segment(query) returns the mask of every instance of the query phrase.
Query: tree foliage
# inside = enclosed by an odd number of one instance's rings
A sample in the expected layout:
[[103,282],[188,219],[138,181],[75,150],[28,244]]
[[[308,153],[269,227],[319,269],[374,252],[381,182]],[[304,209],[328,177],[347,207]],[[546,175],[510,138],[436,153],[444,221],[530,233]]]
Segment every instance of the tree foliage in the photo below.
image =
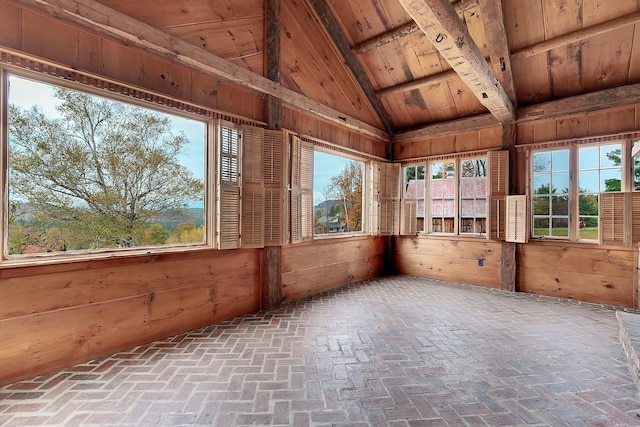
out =
[[204,180],[195,178],[187,168],[179,163],[178,157],[188,141],[183,134],[173,134],[169,117],[148,110],[74,91],[57,88],[54,95],[62,102],[56,107],[59,117],[49,117],[37,106],[27,110],[11,105],[9,111],[10,156],[10,198],[13,203],[28,205],[33,211],[33,218],[61,230],[68,246],[56,250],[114,247],[133,247],[145,244],[154,244],[168,237],[158,230],[149,230],[151,223],[164,212],[187,207],[189,202],[203,200]]
[[328,193],[330,198],[339,201],[346,228],[346,231],[358,231],[362,230],[362,192],[363,172],[362,163],[350,160],[339,174],[330,178],[329,182]]

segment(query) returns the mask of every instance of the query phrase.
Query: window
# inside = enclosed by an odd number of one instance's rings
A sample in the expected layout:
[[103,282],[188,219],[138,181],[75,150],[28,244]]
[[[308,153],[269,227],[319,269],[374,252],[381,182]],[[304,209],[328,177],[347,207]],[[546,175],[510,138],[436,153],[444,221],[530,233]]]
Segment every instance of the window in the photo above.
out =
[[314,153],[313,181],[314,185],[314,235],[322,235],[351,232],[363,232],[363,186],[365,167],[364,162],[347,158],[316,149]]
[[69,88],[36,81],[17,73],[4,73],[3,78],[8,79],[8,93],[5,102],[8,107],[7,182],[7,204],[9,208],[5,218],[8,233],[5,237],[5,257],[31,254],[124,249],[207,243],[206,172],[208,122],[195,115],[178,115],[125,102],[116,97],[106,98],[74,87]]
[[[417,231],[421,232],[486,236],[487,230],[488,206],[488,157],[478,157],[442,160],[422,164],[405,166],[403,170],[404,185],[403,196],[404,200],[414,200],[416,207]],[[428,170],[428,178],[424,173]]]
[[533,218],[533,236],[569,237],[569,150],[563,149],[561,150],[549,151],[534,153],[532,170],[533,182],[532,202]]
[[599,199],[601,193],[619,192],[623,189],[622,174],[622,143],[595,145],[581,145],[558,149],[533,152],[531,168],[532,172],[532,212],[533,218],[532,237],[537,238],[554,238],[576,240],[595,241],[599,240]]

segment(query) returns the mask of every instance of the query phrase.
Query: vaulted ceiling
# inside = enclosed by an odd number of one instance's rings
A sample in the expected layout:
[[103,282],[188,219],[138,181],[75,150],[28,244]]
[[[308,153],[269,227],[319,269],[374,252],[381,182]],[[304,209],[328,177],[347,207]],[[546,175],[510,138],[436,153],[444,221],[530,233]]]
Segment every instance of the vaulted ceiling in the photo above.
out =
[[[640,67],[640,0],[361,0],[98,0],[17,0],[59,13],[69,8],[77,22],[88,22],[124,39],[150,49],[171,51],[177,39],[181,44],[174,49],[183,58],[188,46],[201,68],[259,92],[281,98],[285,103],[302,105],[326,118],[354,123],[395,136],[454,122],[474,126],[484,123],[512,123],[522,118],[548,114],[550,101],[568,100],[566,104],[553,104],[554,109],[585,110],[585,103],[625,103],[637,98]],[[150,26],[140,31],[138,21]]]

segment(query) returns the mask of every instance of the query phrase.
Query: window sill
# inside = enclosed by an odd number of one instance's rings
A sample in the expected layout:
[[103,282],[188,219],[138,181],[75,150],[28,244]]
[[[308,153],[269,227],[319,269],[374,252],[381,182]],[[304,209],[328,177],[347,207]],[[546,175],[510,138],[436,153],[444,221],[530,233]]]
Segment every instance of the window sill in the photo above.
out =
[[42,266],[51,265],[72,265],[78,263],[84,263],[94,261],[98,262],[102,261],[144,258],[152,258],[166,255],[207,251],[216,249],[212,246],[201,244],[194,245],[148,248],[139,248],[127,250],[86,252],[65,253],[53,254],[37,254],[26,256],[16,256],[0,261],[0,270],[13,268]]

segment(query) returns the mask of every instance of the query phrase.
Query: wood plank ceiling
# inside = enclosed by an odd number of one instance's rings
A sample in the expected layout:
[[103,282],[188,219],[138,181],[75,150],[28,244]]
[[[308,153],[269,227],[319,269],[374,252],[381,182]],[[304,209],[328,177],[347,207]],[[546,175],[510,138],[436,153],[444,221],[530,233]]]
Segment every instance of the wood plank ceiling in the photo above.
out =
[[[355,1],[331,0],[104,0],[16,0],[47,11],[51,8],[80,10],[98,4],[114,10],[227,61],[221,77],[236,69],[248,70],[257,76],[247,87],[292,103],[299,98],[289,96],[289,90],[309,100],[309,112],[319,105],[328,107],[325,117],[338,112],[345,117],[392,135],[408,135],[446,124],[460,130],[499,122],[508,123],[547,115],[546,102],[564,99],[567,111],[587,110],[580,96],[606,90],[599,102],[609,105],[628,102],[638,91],[635,85],[640,82],[640,0],[369,0]],[[279,73],[267,73],[266,27],[280,32]],[[279,12],[279,25],[265,25],[267,2]],[[263,81],[278,75],[282,89],[273,88]],[[110,22],[115,34],[122,29],[117,22]]]

